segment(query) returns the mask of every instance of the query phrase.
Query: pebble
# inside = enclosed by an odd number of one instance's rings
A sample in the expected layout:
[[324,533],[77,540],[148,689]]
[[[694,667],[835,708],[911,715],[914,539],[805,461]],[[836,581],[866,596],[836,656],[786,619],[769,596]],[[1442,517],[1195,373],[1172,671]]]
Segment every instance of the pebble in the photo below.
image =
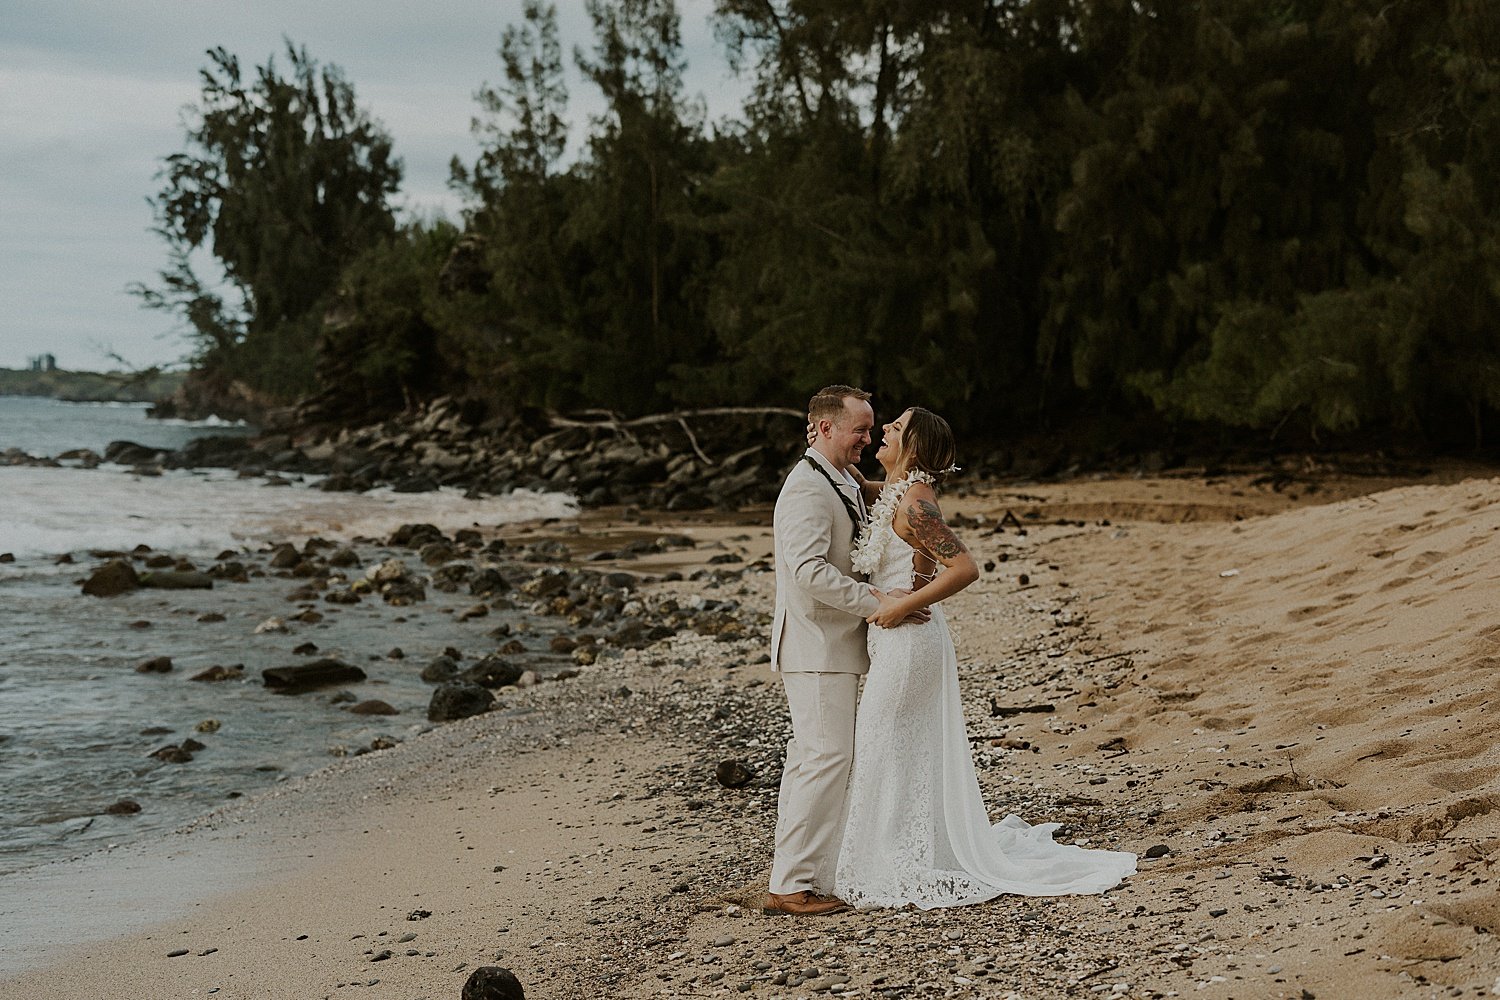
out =
[[189,954],[189,949],[182,948],[170,951],[167,953],[167,957],[172,958],[184,956]]

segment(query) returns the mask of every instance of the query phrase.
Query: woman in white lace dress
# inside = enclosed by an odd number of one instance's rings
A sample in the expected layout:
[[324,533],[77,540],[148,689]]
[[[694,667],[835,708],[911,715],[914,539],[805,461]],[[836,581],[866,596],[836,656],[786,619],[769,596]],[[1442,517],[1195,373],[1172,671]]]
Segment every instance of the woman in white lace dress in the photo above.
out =
[[[1005,893],[1038,896],[1104,892],[1135,871],[1135,855],[1056,844],[1051,837],[1059,823],[1029,824],[1012,814],[992,825],[977,781],[961,707],[955,649],[939,601],[970,585],[979,575],[974,559],[944,521],[933,485],[952,464],[956,450],[948,423],[926,409],[912,408],[884,428],[884,442],[876,456],[887,472],[887,482],[866,484],[870,495],[880,488],[854,553],[854,569],[869,574],[882,606],[869,620],[870,665],[857,713],[854,763],[847,801],[847,820],[835,874],[835,895],[858,908],[917,906],[924,909],[981,902]],[[926,624],[896,626],[912,611],[930,606],[933,617]],[[888,594],[904,588],[913,592],[899,599]]]

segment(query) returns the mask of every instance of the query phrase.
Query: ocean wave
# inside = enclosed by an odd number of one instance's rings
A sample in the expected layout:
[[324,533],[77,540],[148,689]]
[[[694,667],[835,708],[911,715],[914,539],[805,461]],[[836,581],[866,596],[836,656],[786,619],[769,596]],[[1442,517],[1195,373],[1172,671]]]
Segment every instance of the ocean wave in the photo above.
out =
[[471,499],[451,488],[420,494],[403,494],[384,489],[361,493],[326,493],[301,485],[274,488],[257,479],[240,479],[232,472],[176,471],[153,477],[134,476],[105,466],[94,470],[18,467],[0,469],[0,551],[26,559],[97,549],[127,550],[143,544],[158,550],[205,553],[275,540],[299,541],[316,535],[327,538],[382,537],[404,522],[430,522],[445,531],[544,518],[572,518],[578,514],[577,500],[566,494],[520,490],[500,496]]

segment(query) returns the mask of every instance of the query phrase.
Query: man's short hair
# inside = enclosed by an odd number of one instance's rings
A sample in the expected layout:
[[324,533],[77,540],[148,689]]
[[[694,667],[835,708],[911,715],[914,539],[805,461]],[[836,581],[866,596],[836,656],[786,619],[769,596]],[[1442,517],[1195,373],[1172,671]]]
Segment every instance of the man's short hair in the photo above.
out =
[[839,384],[827,386],[819,390],[811,399],[808,405],[809,420],[814,424],[825,419],[837,423],[846,411],[846,400],[851,398],[864,401],[871,399],[871,393],[855,387]]

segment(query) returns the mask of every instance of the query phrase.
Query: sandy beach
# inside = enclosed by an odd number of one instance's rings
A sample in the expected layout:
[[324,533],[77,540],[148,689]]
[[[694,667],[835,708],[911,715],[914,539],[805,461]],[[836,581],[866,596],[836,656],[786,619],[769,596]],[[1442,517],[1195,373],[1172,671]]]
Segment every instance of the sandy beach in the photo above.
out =
[[[1002,900],[953,911],[872,911],[801,920],[760,916],[786,723],[784,698],[763,661],[771,601],[769,509],[714,516],[591,512],[561,538],[580,561],[625,539],[680,531],[699,544],[618,564],[634,574],[713,569],[711,576],[650,584],[652,598],[735,600],[743,627],[708,635],[689,629],[647,648],[603,655],[577,677],[507,694],[504,710],[442,726],[394,748],[353,758],[207,817],[169,838],[7,878],[0,921],[10,958],[0,997],[455,999],[472,969],[493,963],[513,969],[531,998],[656,997],[1438,997],[1500,994],[1500,910],[1493,881],[1500,845],[1495,663],[1500,654],[1500,484],[1491,470],[1451,466],[1421,477],[1353,476],[1305,462],[1283,470],[958,488],[944,505],[986,572],[950,603],[970,734],[991,814],[1065,822],[1060,839],[1153,855],[1125,885],[1101,897]],[[722,788],[714,767],[732,758],[756,773],[745,788]]]

